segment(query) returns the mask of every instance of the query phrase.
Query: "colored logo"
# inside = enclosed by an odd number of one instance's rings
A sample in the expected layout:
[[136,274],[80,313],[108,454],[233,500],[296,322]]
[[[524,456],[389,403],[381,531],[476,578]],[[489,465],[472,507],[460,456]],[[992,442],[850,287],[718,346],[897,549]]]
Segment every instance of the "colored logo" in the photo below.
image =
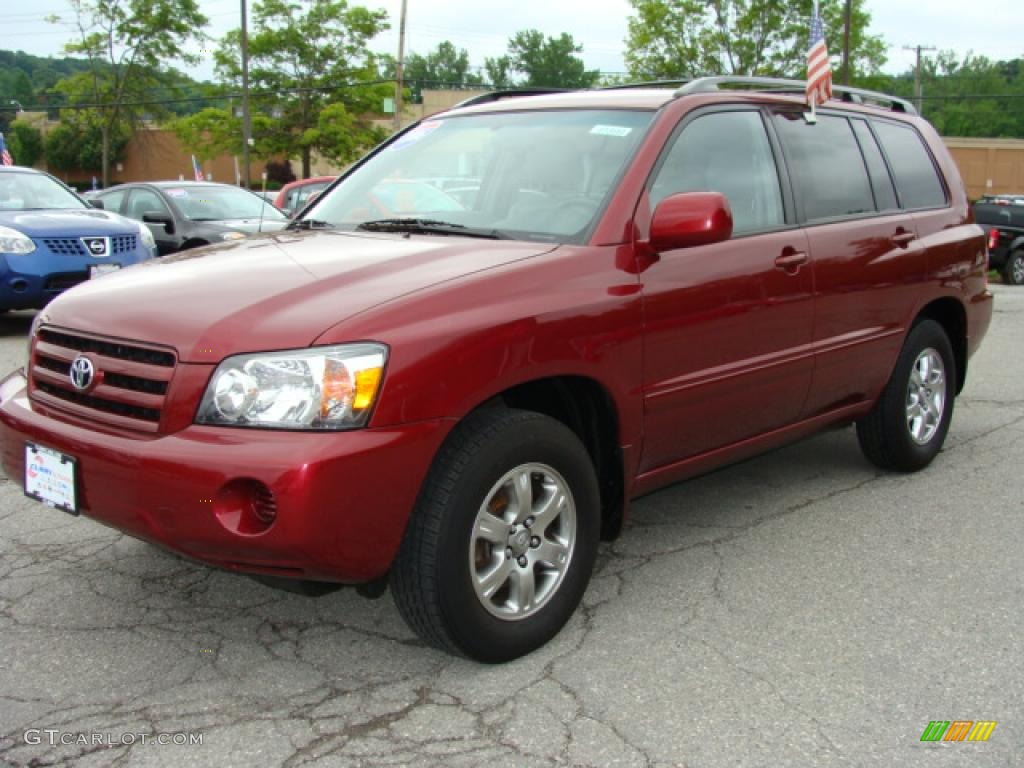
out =
[[964,741],[977,742],[983,742],[988,740],[997,725],[997,721],[930,721],[919,741],[930,742],[944,741],[949,742],[960,742]]
[[83,391],[89,388],[93,381],[95,372],[93,364],[87,357],[79,355],[71,364],[69,375],[71,382],[76,389]]

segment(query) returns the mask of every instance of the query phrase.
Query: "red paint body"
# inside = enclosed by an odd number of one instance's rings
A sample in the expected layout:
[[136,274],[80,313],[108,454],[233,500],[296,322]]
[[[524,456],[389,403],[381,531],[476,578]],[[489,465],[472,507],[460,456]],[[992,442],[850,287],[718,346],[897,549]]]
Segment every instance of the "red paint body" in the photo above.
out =
[[[99,421],[28,386],[20,371],[0,384],[0,431],[5,472],[21,483],[26,438],[77,457],[80,465],[80,503],[88,517],[223,568],[329,580],[362,581],[387,573],[430,463],[451,428],[471,410],[515,385],[550,377],[583,377],[599,384],[614,407],[626,499],[868,412],[885,384],[911,322],[927,306],[944,299],[963,309],[966,355],[975,351],[992,315],[983,232],[973,225],[966,195],[944,146],[926,122],[908,117],[926,139],[949,185],[950,207],[922,213],[899,212],[656,253],[647,243],[652,219],[645,186],[665,142],[688,111],[720,103],[794,104],[788,97],[729,93],[671,98],[663,91],[620,91],[516,99],[516,108],[612,107],[660,110],[586,245],[560,245],[433,236],[330,232],[283,232],[164,259],[72,290],[45,310],[44,326],[86,336],[111,337],[172,350],[176,359],[159,421],[148,433],[114,417]],[[278,432],[194,425],[195,410],[216,364],[232,354],[366,340],[388,344],[390,355],[378,404],[367,429],[337,433]],[[219,522],[210,505],[226,484],[240,477],[262,481],[278,499],[278,521],[257,535],[232,532]],[[499,111],[512,106],[501,101],[466,111]],[[844,105],[844,110],[878,117],[878,109]],[[893,242],[899,233],[915,235],[909,242]]]

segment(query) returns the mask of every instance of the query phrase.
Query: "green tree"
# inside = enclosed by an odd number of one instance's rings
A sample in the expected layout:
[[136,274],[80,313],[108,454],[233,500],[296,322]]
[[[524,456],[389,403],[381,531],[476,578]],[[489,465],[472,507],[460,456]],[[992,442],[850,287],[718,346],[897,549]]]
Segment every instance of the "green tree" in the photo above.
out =
[[[224,108],[208,107],[196,113],[172,121],[169,125],[185,148],[203,162],[223,154],[242,155],[243,137],[242,122],[237,112]],[[251,116],[252,133],[254,142],[250,149],[252,157],[258,159],[268,159],[278,150],[272,140],[273,132],[273,119],[260,113]]]
[[469,55],[465,49],[457,49],[450,41],[442,41],[436,50],[424,55],[412,53],[408,56],[405,63],[403,81],[410,89],[412,100],[417,103],[422,102],[422,88],[457,88],[467,86],[480,85],[484,82],[480,76],[470,72]]
[[[249,37],[250,85],[257,94],[253,99],[253,110],[275,118],[261,129],[261,136],[276,153],[301,157],[303,178],[310,176],[312,152],[352,160],[362,148],[372,146],[378,135],[367,122],[356,119],[349,125],[356,135],[342,155],[337,155],[334,132],[321,130],[320,114],[330,104],[342,104],[348,114],[357,115],[378,111],[384,99],[392,95],[393,85],[378,82],[378,62],[367,46],[376,35],[388,27],[385,11],[348,6],[347,0],[261,0],[253,6],[253,29]],[[239,31],[235,30],[224,37],[216,56],[219,73],[237,85],[241,79]]]
[[43,143],[44,155],[47,165],[54,170],[66,172],[78,170],[99,174],[102,169],[105,158],[116,158],[121,156],[130,136],[123,124],[117,124],[107,131],[100,123],[86,120],[65,120],[47,133]]
[[[635,12],[629,19],[625,59],[631,75],[640,79],[672,79],[714,74],[802,77],[805,73],[812,0],[629,0]],[[853,0],[851,30],[851,74],[876,73],[885,61],[885,45],[881,37],[867,35],[871,15],[865,9],[865,0]],[[840,50],[843,32],[844,0],[821,0],[821,14],[832,54]]]
[[519,84],[530,87],[588,88],[592,86],[601,78],[598,70],[587,70],[582,60],[576,55],[584,49],[568,34],[564,33],[557,37],[546,37],[538,30],[523,30],[516,33],[509,41],[507,56],[496,71],[500,74],[503,67],[505,75],[510,71],[522,73],[526,78]]
[[[114,140],[123,125],[139,120],[142,111],[125,103],[150,98],[154,89],[162,85],[160,74],[163,62],[174,57],[193,64],[198,59],[182,51],[190,40],[203,40],[202,29],[208,21],[199,10],[196,0],[69,0],[78,30],[77,39],[65,45],[65,52],[86,57],[89,64],[88,71],[62,80],[55,88],[74,101],[84,100],[97,106],[88,124],[99,128],[101,149],[101,172],[104,188],[109,184]],[[150,105],[146,111],[153,113],[159,111]],[[49,17],[53,21],[60,21],[59,17]]]
[[10,151],[16,163],[22,166],[34,166],[43,154],[43,138],[39,129],[23,120],[15,120],[11,125],[9,131],[5,136]]

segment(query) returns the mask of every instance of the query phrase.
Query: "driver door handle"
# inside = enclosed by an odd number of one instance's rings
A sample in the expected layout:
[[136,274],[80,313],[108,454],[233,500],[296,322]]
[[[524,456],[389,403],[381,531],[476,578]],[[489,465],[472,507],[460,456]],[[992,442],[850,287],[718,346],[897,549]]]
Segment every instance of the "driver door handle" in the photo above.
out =
[[809,258],[807,253],[802,251],[798,251],[791,247],[786,247],[780,256],[775,259],[775,266],[789,274],[796,274],[804,264],[808,262]]

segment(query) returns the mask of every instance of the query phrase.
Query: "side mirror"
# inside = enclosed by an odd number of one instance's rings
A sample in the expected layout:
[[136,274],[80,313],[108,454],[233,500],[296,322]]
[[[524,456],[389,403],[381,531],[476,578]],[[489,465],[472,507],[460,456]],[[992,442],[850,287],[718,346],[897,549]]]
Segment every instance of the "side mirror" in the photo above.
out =
[[733,219],[728,201],[723,194],[715,192],[689,192],[670,195],[658,204],[653,215],[650,230],[650,247],[656,252],[706,245],[725,241],[731,238],[733,229]]
[[94,198],[87,200],[88,205],[96,209],[105,210],[105,204],[103,200]]
[[142,220],[144,223],[155,224],[162,224],[166,233],[173,234],[174,230],[174,223],[172,218],[166,213],[158,211],[148,211],[143,213]]

